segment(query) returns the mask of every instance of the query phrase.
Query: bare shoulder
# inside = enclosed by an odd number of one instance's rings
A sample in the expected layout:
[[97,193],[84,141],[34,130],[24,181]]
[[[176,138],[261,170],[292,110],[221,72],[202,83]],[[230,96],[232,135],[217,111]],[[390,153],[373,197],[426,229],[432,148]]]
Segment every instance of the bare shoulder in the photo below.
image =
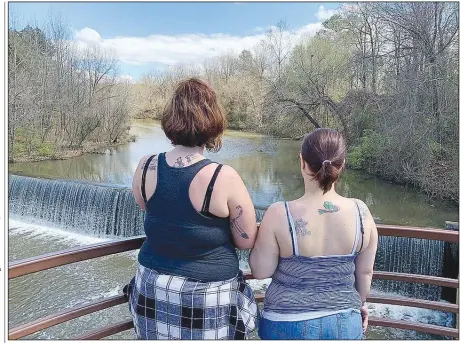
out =
[[221,169],[221,174],[225,177],[226,177],[230,180],[241,180],[241,178],[237,171],[232,167],[228,165],[223,165]]
[[364,218],[362,219],[372,218],[371,212],[370,211],[368,207],[362,200],[354,198],[351,198],[351,200],[353,200],[359,209],[362,217]]
[[267,209],[263,218],[263,222],[266,221],[266,223],[270,224],[274,223],[278,223],[278,219],[284,218],[286,215],[285,206],[284,202],[278,202],[271,204]]
[[363,225],[366,231],[369,235],[373,232],[377,232],[376,224],[370,211],[368,207],[362,200],[353,198],[350,200],[353,200],[359,209],[361,216]]

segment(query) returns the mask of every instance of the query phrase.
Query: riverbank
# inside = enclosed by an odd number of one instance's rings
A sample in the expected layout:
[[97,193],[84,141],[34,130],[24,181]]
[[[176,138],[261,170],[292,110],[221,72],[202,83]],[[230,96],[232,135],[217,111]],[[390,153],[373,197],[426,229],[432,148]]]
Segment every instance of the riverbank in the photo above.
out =
[[[52,161],[67,160],[78,157],[80,159],[88,159],[82,155],[97,156],[100,154],[104,154],[110,149],[115,149],[126,148],[130,150],[131,142],[141,139],[140,156],[133,156],[138,160],[144,154],[151,153],[148,149],[144,151],[143,146],[151,146],[151,143],[146,144],[145,139],[152,135],[158,136],[157,141],[161,140],[167,151],[171,146],[165,137],[161,129],[159,120],[153,119],[133,119],[130,124],[131,131],[127,134],[117,144],[101,143],[95,143],[85,144],[83,148],[75,150],[64,150],[57,154],[46,156],[41,155],[25,156],[22,158],[17,158],[14,163],[10,165],[12,172],[20,170],[19,174],[24,175],[29,175],[22,170],[27,170],[41,168],[37,165],[28,167],[21,164],[31,162],[49,161],[49,165],[45,174],[50,173],[53,168]],[[347,169],[355,170],[367,175],[374,176],[391,184],[405,186],[415,192],[426,195],[431,200],[441,199],[452,201],[456,207],[459,203],[459,199],[455,197],[447,195],[443,188],[439,192],[432,192],[422,189],[420,184],[411,182],[415,180],[403,180],[398,177],[403,175],[393,174],[397,177],[389,177],[376,171],[377,166],[371,161],[369,164],[371,170],[356,165],[352,160],[357,155],[348,154]],[[289,145],[288,152],[293,155],[298,151],[300,144],[299,142],[304,136],[292,137],[277,137],[260,132],[255,132],[263,130],[237,129],[227,130],[226,137],[231,135],[237,138],[246,139],[258,138],[274,141],[279,141],[285,145]],[[257,146],[255,153],[259,154],[271,151],[268,146]],[[433,184],[439,184],[438,180],[434,177]],[[90,171],[95,168],[89,165],[86,168]],[[155,126],[157,133],[151,133]],[[224,146],[222,150],[228,150],[228,146]],[[253,149],[247,145],[246,150]],[[267,173],[266,169],[260,172]],[[295,161],[289,161],[289,163],[295,163]],[[37,174],[34,171],[32,175]],[[212,158],[216,159],[216,155]],[[75,162],[79,164],[82,162]]]
[[87,142],[82,145],[82,147],[77,148],[61,147],[57,149],[51,149],[48,151],[36,151],[28,155],[26,154],[15,156],[13,161],[8,155],[8,163],[12,164],[33,162],[66,160],[87,154],[104,154],[106,150],[130,143],[135,142],[136,138],[134,135],[127,135],[127,136],[119,140],[115,143],[105,142]]

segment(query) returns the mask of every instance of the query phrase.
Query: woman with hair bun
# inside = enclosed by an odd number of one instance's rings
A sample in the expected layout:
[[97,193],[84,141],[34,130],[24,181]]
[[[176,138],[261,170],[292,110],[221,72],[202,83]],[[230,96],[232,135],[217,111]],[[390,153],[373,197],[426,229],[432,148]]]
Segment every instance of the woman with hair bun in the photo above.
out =
[[304,180],[305,192],[301,198],[292,201],[273,203],[264,215],[254,247],[250,255],[250,266],[255,279],[273,278],[266,292],[259,334],[261,339],[361,339],[367,327],[368,319],[365,302],[370,290],[378,238],[375,222],[366,205],[361,200],[346,198],[336,193],[334,185],[339,178],[345,164],[346,146],[343,138],[339,132],[329,129],[317,129],[303,139],[300,157],[301,172]]

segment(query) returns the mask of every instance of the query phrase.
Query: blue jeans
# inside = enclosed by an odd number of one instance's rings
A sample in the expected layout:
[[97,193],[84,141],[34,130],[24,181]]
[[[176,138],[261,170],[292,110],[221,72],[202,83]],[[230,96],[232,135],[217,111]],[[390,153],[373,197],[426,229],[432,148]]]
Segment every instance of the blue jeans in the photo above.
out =
[[285,321],[272,321],[261,317],[259,329],[259,337],[264,340],[290,340],[294,339],[305,340],[353,340],[362,339],[363,336],[361,315],[358,311],[352,310],[324,317],[308,320],[287,322]]

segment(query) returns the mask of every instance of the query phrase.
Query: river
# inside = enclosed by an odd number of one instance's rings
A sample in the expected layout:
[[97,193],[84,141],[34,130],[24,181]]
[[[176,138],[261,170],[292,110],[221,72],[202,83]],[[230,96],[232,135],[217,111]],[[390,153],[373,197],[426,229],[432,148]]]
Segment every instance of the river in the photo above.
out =
[[[137,252],[130,252],[82,262],[12,280],[9,284],[9,323],[10,327],[102,297],[119,294],[123,285],[129,281],[135,270]],[[303,194],[303,183],[299,168],[298,157],[300,142],[289,140],[279,140],[267,136],[233,131],[225,133],[222,150],[216,154],[207,153],[207,157],[235,168],[242,177],[256,205],[266,206],[275,201],[295,198]],[[138,120],[132,123],[131,133],[138,137],[135,142],[104,151],[98,154],[89,154],[66,160],[13,164],[9,165],[9,173],[36,177],[58,179],[81,180],[129,187],[133,172],[142,155],[170,150],[170,144],[156,121]],[[428,201],[426,197],[404,186],[395,185],[371,176],[348,170],[343,175],[336,189],[344,195],[361,199],[366,202],[377,221],[390,224],[443,227],[445,220],[458,221],[458,209],[454,204],[442,201]],[[104,236],[97,237],[87,231],[70,229],[35,217],[21,215],[21,211],[10,206],[9,237],[9,261],[108,239]],[[127,305],[123,304],[40,332],[28,337],[39,339],[69,339],[88,330],[129,318]],[[370,304],[371,315],[392,317],[396,319],[411,320],[440,325],[451,325],[452,317],[442,312],[386,305]],[[371,327],[367,338],[379,339],[438,338],[434,336],[406,331]],[[128,331],[111,337],[129,339],[133,338],[132,332]],[[268,282],[253,282],[254,289],[262,289]],[[242,261],[242,268],[247,269],[246,261]]]

